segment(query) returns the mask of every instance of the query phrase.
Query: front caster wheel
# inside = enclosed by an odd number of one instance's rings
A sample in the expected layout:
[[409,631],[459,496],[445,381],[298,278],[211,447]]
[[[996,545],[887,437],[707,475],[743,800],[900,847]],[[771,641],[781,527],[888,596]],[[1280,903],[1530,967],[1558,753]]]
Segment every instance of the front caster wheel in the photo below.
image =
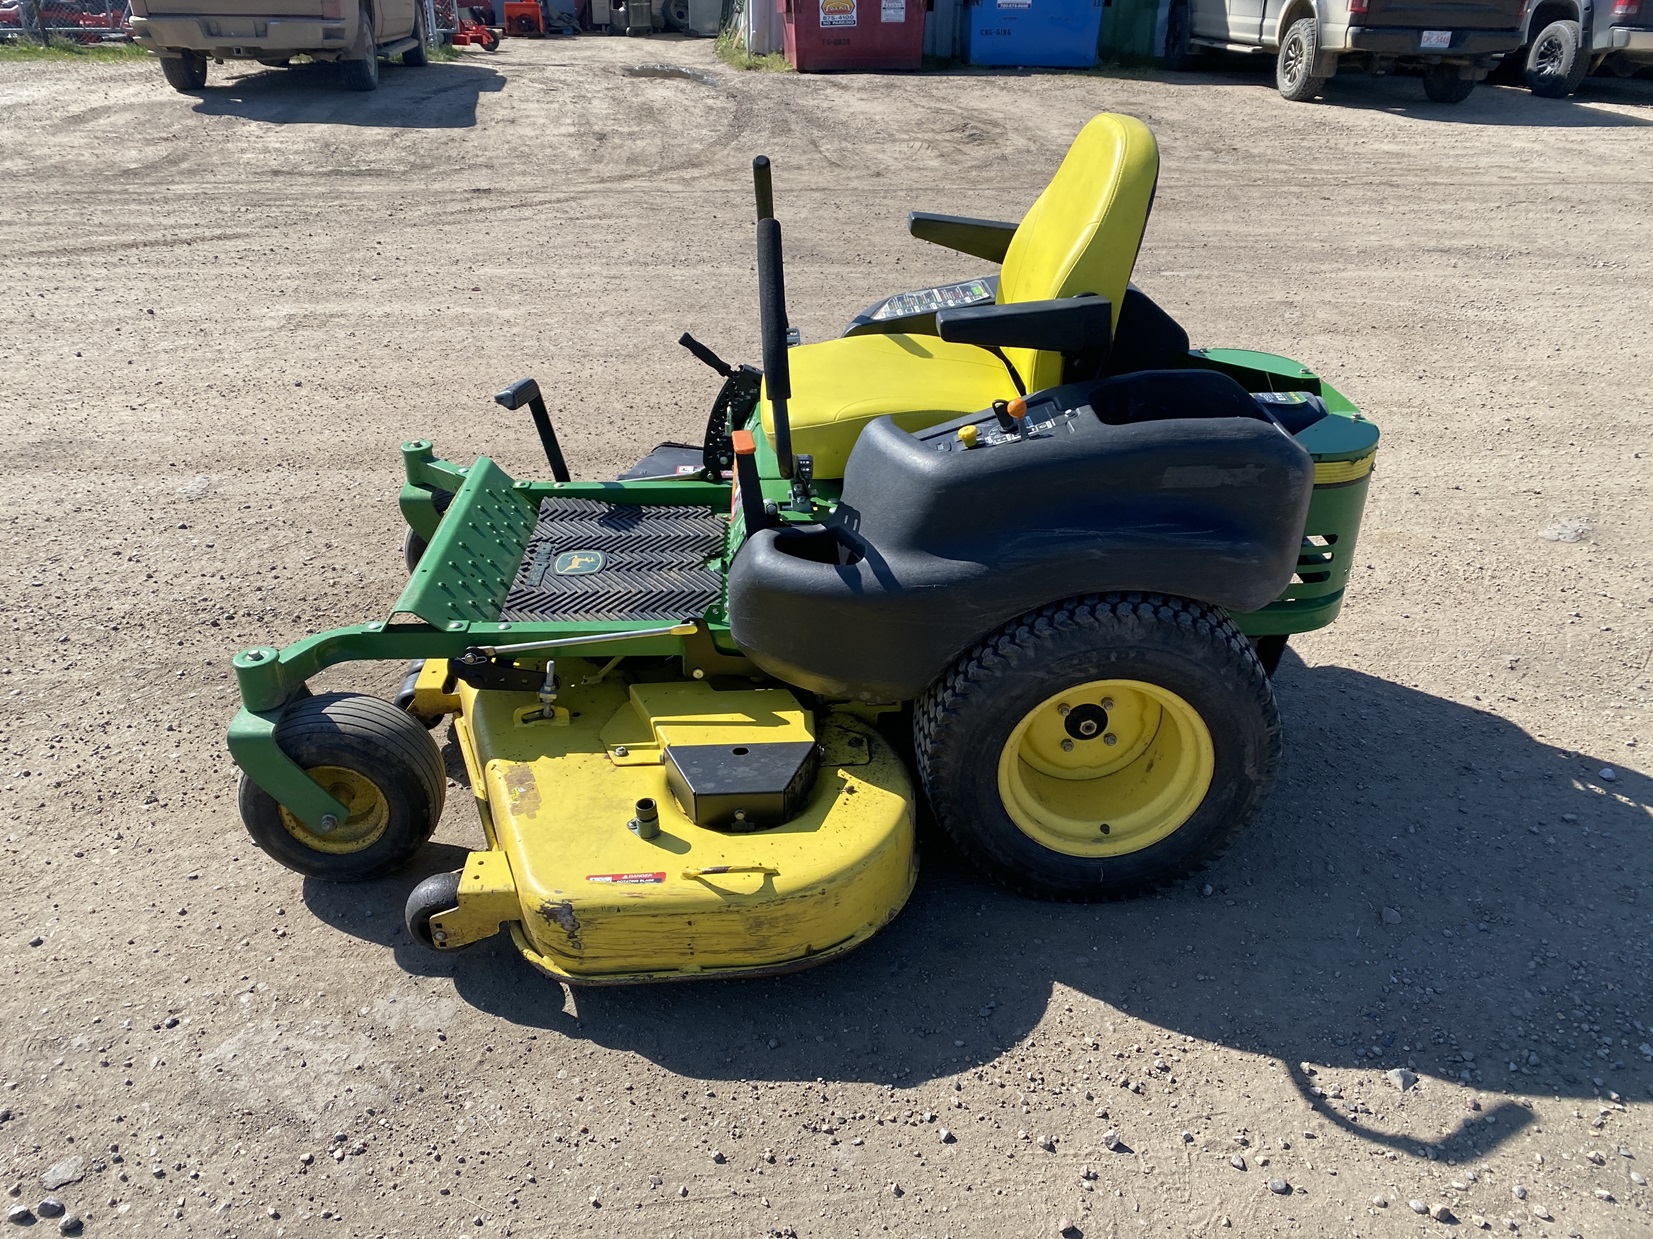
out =
[[346,881],[375,878],[402,866],[430,838],[444,805],[446,780],[438,747],[420,722],[386,701],[355,694],[329,694],[302,699],[287,707],[274,735],[279,745],[309,777],[349,808],[348,818],[325,831],[304,823],[243,774],[238,792],[244,826],[258,846],[283,865],[309,877]]
[[1268,677],[1247,640],[1222,612],[1194,601],[1152,594],[1109,594],[1060,602],[1015,620],[966,653],[928,689],[915,708],[915,746],[919,772],[937,819],[966,856],[990,878],[1032,896],[1074,900],[1110,898],[1151,889],[1194,871],[1219,855],[1258,810],[1279,761],[1280,723]]
[[419,883],[410,894],[405,906],[404,919],[410,934],[423,945],[432,949],[445,949],[436,942],[431,922],[434,917],[458,909],[458,892],[462,875],[458,872],[432,875]]

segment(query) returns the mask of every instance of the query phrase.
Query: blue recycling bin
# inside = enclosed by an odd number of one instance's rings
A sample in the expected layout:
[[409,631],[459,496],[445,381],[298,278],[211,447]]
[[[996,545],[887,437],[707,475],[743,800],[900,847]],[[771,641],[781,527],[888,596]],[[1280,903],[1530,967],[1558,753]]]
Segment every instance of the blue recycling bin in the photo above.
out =
[[1103,0],[971,0],[966,10],[965,55],[970,64],[988,66],[1089,68],[1096,64]]

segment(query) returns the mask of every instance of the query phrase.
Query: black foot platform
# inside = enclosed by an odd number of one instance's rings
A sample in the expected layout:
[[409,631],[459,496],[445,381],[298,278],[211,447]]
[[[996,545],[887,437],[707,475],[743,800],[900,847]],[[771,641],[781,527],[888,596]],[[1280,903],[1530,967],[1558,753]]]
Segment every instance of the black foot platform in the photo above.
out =
[[623,505],[576,498],[548,498],[543,501],[526,551],[500,617],[507,621],[556,622],[624,620],[675,620],[701,615],[721,598],[722,578],[715,565],[723,550],[727,523],[723,513],[709,508],[650,505]]

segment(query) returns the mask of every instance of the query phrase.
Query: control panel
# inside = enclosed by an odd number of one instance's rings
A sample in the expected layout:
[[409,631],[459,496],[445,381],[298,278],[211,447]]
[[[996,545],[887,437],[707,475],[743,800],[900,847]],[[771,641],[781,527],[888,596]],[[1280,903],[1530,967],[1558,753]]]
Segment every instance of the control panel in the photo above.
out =
[[989,415],[979,415],[967,422],[934,429],[917,436],[934,450],[945,452],[969,451],[1002,446],[1034,439],[1073,434],[1077,420],[1084,407],[1064,407],[1063,402],[1037,398],[1032,402],[1018,398],[1013,400],[995,402]]
[[945,309],[992,303],[995,295],[993,284],[983,278],[897,294],[878,304],[865,316],[874,321],[884,321],[924,314],[932,314]]

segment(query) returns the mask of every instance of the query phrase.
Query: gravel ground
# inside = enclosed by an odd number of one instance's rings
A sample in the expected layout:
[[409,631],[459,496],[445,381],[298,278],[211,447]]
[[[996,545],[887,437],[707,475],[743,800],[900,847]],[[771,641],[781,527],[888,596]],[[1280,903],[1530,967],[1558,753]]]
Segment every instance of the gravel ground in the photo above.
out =
[[[1007,73],[815,77],[730,72],[703,42],[524,42],[417,71],[388,67],[378,95],[338,94],[327,71],[218,69],[200,99],[173,94],[152,64],[0,64],[0,406],[18,474],[0,523],[10,655],[0,667],[0,810],[18,901],[1,938],[0,1159],[13,1200],[55,1227],[49,1194],[97,1235],[1053,1236],[1057,1233],[1412,1235],[1456,1223],[1533,1236],[1647,1235],[1653,1220],[1653,1006],[1650,1002],[1653,650],[1648,193],[1653,171],[1653,93],[1647,83],[1593,82],[1571,102],[1485,87],[1457,108],[1426,104],[1416,80],[1339,79],[1322,105],[1286,105],[1257,64],[1175,79]],[[659,439],[697,435],[716,382],[671,342],[685,327],[731,357],[757,355],[746,161],[770,153],[789,244],[788,295],[805,339],[821,339],[879,295],[976,272],[971,263],[904,236],[907,208],[1016,218],[1086,117],[1105,108],[1142,115],[1161,137],[1165,170],[1136,278],[1204,343],[1267,348],[1318,368],[1380,421],[1386,437],[1345,617],[1293,646],[1277,682],[1289,732],[1287,770],[1256,828],[1207,874],[1160,897],[1101,907],[1049,907],[996,892],[930,838],[914,900],[887,932],[848,960],[779,981],[564,993],[494,943],[449,959],[416,948],[399,922],[406,890],[481,838],[461,796],[409,871],[359,888],[302,881],[257,853],[239,825],[225,748],[234,650],[383,614],[400,585],[397,442],[427,433],[455,460],[486,451],[525,474],[536,466],[531,426],[487,398],[524,372],[548,386],[577,476],[610,476]],[[343,668],[330,681],[388,692],[392,668]],[[692,67],[702,78],[627,75],[642,61]]]

